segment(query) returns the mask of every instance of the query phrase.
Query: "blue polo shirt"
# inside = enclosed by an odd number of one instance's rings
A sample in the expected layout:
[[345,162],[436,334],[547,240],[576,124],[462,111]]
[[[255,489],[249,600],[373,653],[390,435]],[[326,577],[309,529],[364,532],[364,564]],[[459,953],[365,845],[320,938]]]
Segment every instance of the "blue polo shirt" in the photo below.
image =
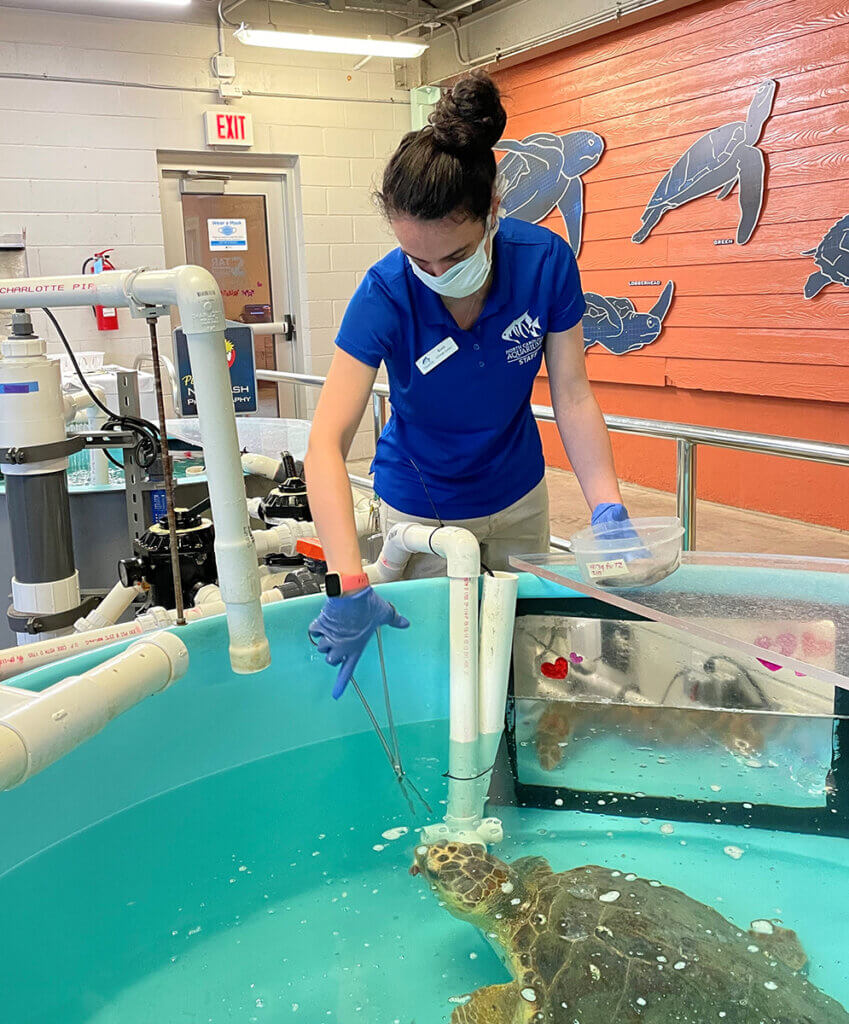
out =
[[417,279],[399,248],[371,267],[349,304],[335,344],[368,367],[387,366],[392,414],[379,440],[373,465],[375,492],[391,506],[414,517],[435,518],[433,505],[440,519],[465,519],[495,514],[521,498],[542,480],[545,467],[539,432],[531,411],[532,386],[540,369],[546,333],[569,330],[580,321],[586,308],[575,258],[569,244],[548,229],[505,217],[494,239],[493,282],[481,315],[469,331],[460,330],[439,296]]

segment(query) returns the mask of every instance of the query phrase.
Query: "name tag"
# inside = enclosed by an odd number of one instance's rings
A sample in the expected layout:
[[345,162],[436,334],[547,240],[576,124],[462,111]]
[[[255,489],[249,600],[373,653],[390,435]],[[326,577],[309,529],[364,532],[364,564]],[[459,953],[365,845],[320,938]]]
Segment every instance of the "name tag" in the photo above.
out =
[[425,375],[443,362],[454,353],[458,351],[458,345],[451,337],[447,337],[426,353],[416,361],[416,365],[420,372]]

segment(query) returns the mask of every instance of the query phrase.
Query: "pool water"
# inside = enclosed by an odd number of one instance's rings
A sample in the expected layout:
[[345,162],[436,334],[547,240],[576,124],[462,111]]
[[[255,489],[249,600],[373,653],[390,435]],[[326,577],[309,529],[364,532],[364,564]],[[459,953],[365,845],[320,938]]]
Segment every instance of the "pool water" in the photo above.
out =
[[[371,731],[286,752],[202,779],[125,810],[56,844],[0,877],[4,940],[0,970],[5,1020],[17,1024],[271,1024],[282,1021],[339,1024],[435,1024],[449,1020],[459,996],[508,977],[481,933],[442,910],[420,879],[408,875],[416,826]],[[501,807],[507,838],[495,852],[506,859],[542,853],[557,871],[592,862],[658,879],[713,907],[745,929],[756,918],[778,918],[797,932],[810,957],[809,980],[849,1006],[849,887],[844,879],[849,840],[611,816]],[[441,721],[403,727],[398,731],[408,770],[440,816],[443,812],[447,724]],[[381,835],[404,825],[411,831],[396,839]]]

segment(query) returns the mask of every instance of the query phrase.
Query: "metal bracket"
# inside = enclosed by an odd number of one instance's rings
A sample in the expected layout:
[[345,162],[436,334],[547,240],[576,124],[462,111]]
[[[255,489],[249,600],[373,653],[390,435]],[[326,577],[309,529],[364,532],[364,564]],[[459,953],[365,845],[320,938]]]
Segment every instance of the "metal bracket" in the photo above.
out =
[[36,464],[70,456],[86,448],[104,449],[113,448],[129,449],[135,446],[136,440],[132,433],[124,431],[95,431],[93,432],[73,434],[60,441],[22,447],[0,448],[0,465],[13,465]]
[[289,341],[294,340],[295,334],[295,317],[289,314],[284,314],[281,322],[284,325],[284,329],[282,333],[284,340]]
[[81,435],[71,435],[63,440],[44,444],[21,447],[0,448],[0,465],[19,465],[39,463],[66,457],[81,451],[85,446],[85,438]]
[[85,448],[98,449],[120,448],[125,449],[134,448],[138,440],[130,431],[95,431],[77,435],[83,439]]
[[397,89],[409,89],[410,85],[409,66],[406,62],[395,60],[393,62],[394,84]]
[[[141,537],[149,525],[148,504],[145,500],[144,484],[146,476],[144,471],[136,459],[134,446],[124,451],[124,470],[126,502],[130,545]],[[119,408],[124,415],[136,417],[140,416],[140,407],[137,370],[117,372],[117,384]]]
[[157,318],[170,315],[170,305],[147,305],[138,302],[133,295],[133,286],[137,276],[148,269],[147,267],[139,267],[130,272],[124,282],[124,293],[127,299],[129,311],[132,318],[139,319]]
[[10,605],[7,614],[8,627],[14,632],[20,634],[36,635],[41,633],[54,631],[72,626],[80,617],[84,617],[99,604],[101,599],[94,595],[85,599],[76,607],[65,611],[49,614],[34,612],[21,612]]

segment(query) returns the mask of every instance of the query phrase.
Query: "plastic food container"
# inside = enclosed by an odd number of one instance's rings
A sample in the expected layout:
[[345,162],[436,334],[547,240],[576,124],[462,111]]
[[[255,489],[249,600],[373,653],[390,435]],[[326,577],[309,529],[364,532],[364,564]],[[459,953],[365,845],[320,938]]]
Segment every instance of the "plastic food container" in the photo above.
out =
[[582,578],[595,586],[611,589],[648,586],[665,578],[680,566],[683,528],[678,517],[632,518],[631,523],[637,536],[623,537],[623,523],[611,523],[588,527],[571,537],[572,552],[575,556]]
[[[82,372],[87,374],[101,372],[104,362],[104,351],[75,351],[75,356]],[[61,366],[61,372],[63,377],[77,380],[75,371],[68,355],[62,353],[59,357]]]

